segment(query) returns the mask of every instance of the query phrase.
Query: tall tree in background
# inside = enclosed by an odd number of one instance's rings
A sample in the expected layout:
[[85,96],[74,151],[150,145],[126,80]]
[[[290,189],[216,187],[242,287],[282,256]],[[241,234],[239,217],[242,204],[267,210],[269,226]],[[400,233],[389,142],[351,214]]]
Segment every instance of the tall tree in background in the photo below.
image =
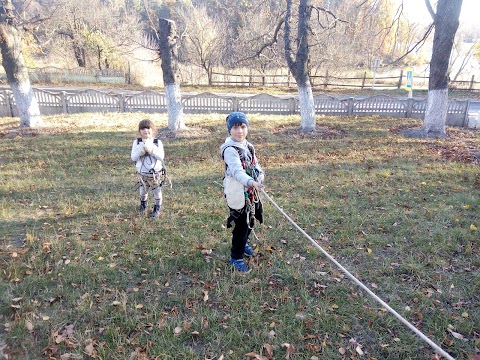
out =
[[165,95],[167,103],[168,119],[168,129],[174,131],[185,128],[185,123],[181,101],[181,96],[180,87],[178,79],[178,66],[177,62],[178,54],[177,43],[178,37],[175,24],[173,21],[166,19],[159,19],[158,41],[161,60],[161,65],[165,90]]
[[430,64],[429,88],[427,100],[427,105],[423,127],[419,135],[426,137],[441,137],[446,136],[445,127],[448,102],[448,73],[449,61],[454,41],[455,35],[459,25],[459,18],[463,0],[438,0],[435,13],[429,0],[425,0],[426,5],[433,18],[435,27],[433,45],[432,56]]
[[308,24],[311,13],[310,0],[300,0],[298,8],[297,19],[297,33],[296,38],[293,37],[291,28],[293,23],[292,6],[292,0],[287,0],[287,5],[285,19],[285,32],[284,36],[285,48],[285,57],[289,68],[297,84],[298,93],[301,118],[301,129],[304,131],[310,131],[314,130],[316,125],[314,103],[313,95],[308,72],[309,48],[308,40],[309,34]]
[[208,85],[212,85],[212,77],[213,67],[220,63],[222,52],[225,47],[226,39],[224,32],[225,25],[221,25],[217,19],[209,16],[207,10],[203,5],[196,8],[192,6],[182,6],[176,14],[183,24],[185,30],[182,32],[183,36],[182,57],[185,61],[203,69],[208,79]]
[[22,37],[16,25],[16,18],[14,12],[14,8],[10,0],[2,0],[0,4],[0,45],[2,57],[2,64],[6,73],[8,83],[13,93],[20,119],[20,126],[33,128],[43,124],[38,104],[31,86],[27,67],[26,67],[22,51]]

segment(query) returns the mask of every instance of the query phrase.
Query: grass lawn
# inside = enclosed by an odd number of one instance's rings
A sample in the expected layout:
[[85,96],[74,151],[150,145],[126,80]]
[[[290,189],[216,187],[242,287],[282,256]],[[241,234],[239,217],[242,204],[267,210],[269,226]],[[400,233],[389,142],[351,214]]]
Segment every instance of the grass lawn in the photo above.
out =
[[[258,226],[253,241],[261,255],[249,261],[253,271],[245,277],[231,271],[228,264],[230,233],[225,227],[227,211],[222,194],[223,165],[217,150],[226,137],[225,115],[188,115],[188,129],[172,137],[166,130],[166,114],[95,114],[45,116],[46,127],[36,131],[18,130],[18,119],[0,118],[0,195],[0,358],[17,359],[381,359],[436,359],[434,351],[352,282],[330,262],[265,199],[265,223]],[[442,140],[404,138],[399,130],[422,125],[418,120],[374,117],[317,117],[317,131],[306,135],[298,131],[299,117],[250,115],[250,137],[267,175],[266,191],[282,209],[318,243],[395,310],[457,359],[479,359],[480,343],[480,168],[471,151],[480,149],[480,132],[468,129],[448,128],[450,138]],[[157,221],[137,215],[136,170],[129,156],[138,121],[147,116],[159,126],[173,188],[164,190],[164,211]]]

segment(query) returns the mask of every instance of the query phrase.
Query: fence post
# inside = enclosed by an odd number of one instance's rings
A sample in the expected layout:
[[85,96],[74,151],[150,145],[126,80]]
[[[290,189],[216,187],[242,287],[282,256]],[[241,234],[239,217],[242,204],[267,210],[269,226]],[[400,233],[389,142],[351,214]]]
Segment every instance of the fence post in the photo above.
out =
[[401,69],[400,72],[399,81],[398,79],[397,89],[400,89],[402,84],[403,74],[403,69]]
[[364,75],[362,80],[361,89],[364,89],[364,87],[366,79],[366,72],[365,70]]
[[324,89],[326,89],[328,85],[328,79],[329,73],[328,75],[328,70],[327,68],[325,75],[324,85]]
[[67,102],[66,97],[66,93],[65,91],[61,91],[60,94],[62,109],[62,110],[64,114],[68,114]]
[[406,118],[410,118],[412,117],[413,107],[414,99],[412,98],[408,98],[407,101]]
[[466,105],[465,108],[465,112],[462,126],[465,127],[468,125],[469,118],[468,116],[470,105],[471,99],[467,99]]
[[290,97],[292,98],[289,98],[289,106],[290,114],[295,114],[296,106],[296,102],[294,97]]
[[14,117],[12,106],[10,99],[10,91],[6,90],[4,90],[4,93],[6,105],[10,112],[10,116],[13,117]]
[[124,113],[125,111],[125,94],[123,93],[119,94],[118,93],[119,103],[120,112]]
[[352,97],[348,98],[348,105],[347,110],[348,108],[347,113],[348,115],[352,115],[353,114],[354,106],[354,99],[355,98]]
[[470,84],[469,91],[472,91],[473,89],[474,79],[475,75],[472,75],[471,81]]
[[233,97],[232,106],[232,111],[235,112],[239,111],[239,98],[237,97]]

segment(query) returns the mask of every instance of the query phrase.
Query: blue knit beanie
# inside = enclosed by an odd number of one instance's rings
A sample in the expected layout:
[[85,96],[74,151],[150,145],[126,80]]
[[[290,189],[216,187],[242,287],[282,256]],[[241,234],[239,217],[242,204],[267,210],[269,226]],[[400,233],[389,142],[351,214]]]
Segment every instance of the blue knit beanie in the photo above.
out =
[[231,130],[234,125],[240,123],[244,124],[248,127],[249,127],[249,123],[246,115],[242,112],[232,112],[227,116],[226,121],[227,128],[229,135]]

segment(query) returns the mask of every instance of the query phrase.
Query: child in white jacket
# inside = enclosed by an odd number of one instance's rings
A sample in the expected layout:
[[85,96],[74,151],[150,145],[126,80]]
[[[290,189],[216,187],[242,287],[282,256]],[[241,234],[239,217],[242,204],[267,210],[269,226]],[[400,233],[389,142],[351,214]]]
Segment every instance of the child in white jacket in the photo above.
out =
[[155,137],[155,127],[152,121],[148,119],[140,120],[138,128],[139,133],[141,137],[134,140],[131,153],[131,158],[136,164],[137,171],[139,175],[140,208],[139,209],[140,213],[145,214],[148,204],[148,192],[152,189],[154,197],[154,206],[150,217],[157,218],[160,214],[162,202],[162,185],[165,178],[164,155],[164,150],[162,142]]

